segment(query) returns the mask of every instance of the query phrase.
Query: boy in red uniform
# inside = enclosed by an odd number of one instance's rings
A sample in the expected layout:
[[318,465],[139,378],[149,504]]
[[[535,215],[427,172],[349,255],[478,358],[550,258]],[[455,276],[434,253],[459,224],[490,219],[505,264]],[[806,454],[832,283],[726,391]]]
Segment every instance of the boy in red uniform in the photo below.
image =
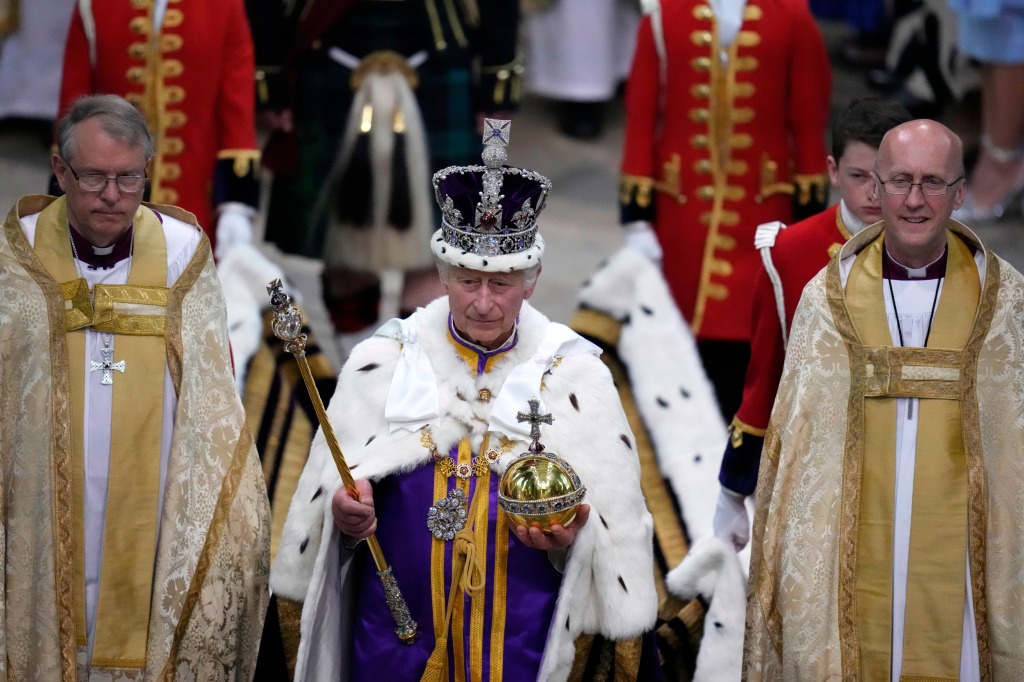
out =
[[741,404],[729,427],[730,439],[726,447],[719,478],[722,488],[714,520],[715,534],[742,549],[749,540],[749,523],[743,500],[755,490],[763,441],[783,368],[788,332],[804,286],[852,235],[882,218],[871,172],[881,139],[888,130],[912,118],[904,107],[894,101],[871,97],[853,101],[837,118],[832,129],[832,153],[827,159],[829,178],[841,197],[839,204],[789,227],[777,222],[759,225],[755,239],[763,264],[757,275],[751,321],[751,358],[746,375]]

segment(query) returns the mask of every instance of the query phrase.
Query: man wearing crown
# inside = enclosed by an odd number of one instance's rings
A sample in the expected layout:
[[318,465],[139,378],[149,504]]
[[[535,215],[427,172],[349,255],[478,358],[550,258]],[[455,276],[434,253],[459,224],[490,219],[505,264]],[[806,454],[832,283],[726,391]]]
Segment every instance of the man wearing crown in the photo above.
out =
[[[553,323],[528,304],[541,270],[544,242],[536,225],[551,183],[533,171],[503,165],[510,123],[486,120],[484,165],[445,168],[434,175],[433,184],[444,220],[430,241],[446,294],[405,320],[391,320],[354,350],[342,371],[327,413],[356,481],[360,499],[353,499],[342,486],[323,431],[317,435],[291,506],[271,579],[285,631],[302,603],[295,680],[487,680],[564,680],[602,672],[615,679],[657,679],[657,655],[639,637],[653,627],[658,603],[653,583],[652,524],[641,493],[634,441],[610,376],[595,347],[561,324]],[[549,534],[511,522],[498,505],[501,474],[538,437],[574,474],[586,493],[573,521],[551,525]],[[420,632],[413,643],[399,640],[365,538],[374,532]]]

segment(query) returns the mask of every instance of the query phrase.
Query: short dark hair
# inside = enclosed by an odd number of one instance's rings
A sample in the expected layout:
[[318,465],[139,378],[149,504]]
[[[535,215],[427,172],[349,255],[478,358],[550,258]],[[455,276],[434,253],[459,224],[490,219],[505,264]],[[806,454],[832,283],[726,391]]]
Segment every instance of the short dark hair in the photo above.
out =
[[837,163],[845,151],[847,145],[852,142],[861,142],[877,150],[885,134],[891,129],[913,118],[904,106],[895,100],[874,96],[855,99],[840,112],[833,123],[831,153]]
[[147,162],[154,156],[154,144],[146,123],[139,111],[130,103],[122,97],[114,95],[88,95],[76,99],[65,116],[58,122],[56,130],[56,140],[60,156],[65,159],[70,159],[76,151],[72,132],[78,124],[94,117],[99,120],[102,130],[115,139],[131,147],[140,147]]

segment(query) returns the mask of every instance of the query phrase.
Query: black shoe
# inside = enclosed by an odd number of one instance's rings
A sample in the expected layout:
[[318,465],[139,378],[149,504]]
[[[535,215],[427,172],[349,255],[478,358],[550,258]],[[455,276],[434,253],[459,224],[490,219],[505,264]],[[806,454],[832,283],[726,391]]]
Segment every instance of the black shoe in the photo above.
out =
[[601,133],[604,109],[604,102],[580,102],[566,101],[562,103],[559,121],[559,128],[561,132],[570,137],[587,140],[597,138]]

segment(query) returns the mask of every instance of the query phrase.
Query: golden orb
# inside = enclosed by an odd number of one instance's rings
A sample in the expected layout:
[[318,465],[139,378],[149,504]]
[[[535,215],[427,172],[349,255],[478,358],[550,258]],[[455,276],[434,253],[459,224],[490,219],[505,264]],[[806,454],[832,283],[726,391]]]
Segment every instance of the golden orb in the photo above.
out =
[[555,524],[567,525],[574,519],[586,490],[579,477],[567,462],[553,453],[545,452],[535,453],[527,451],[511,462],[502,476],[499,487],[499,506],[507,515],[511,524],[527,526],[538,525],[544,533],[550,533],[550,527]]

